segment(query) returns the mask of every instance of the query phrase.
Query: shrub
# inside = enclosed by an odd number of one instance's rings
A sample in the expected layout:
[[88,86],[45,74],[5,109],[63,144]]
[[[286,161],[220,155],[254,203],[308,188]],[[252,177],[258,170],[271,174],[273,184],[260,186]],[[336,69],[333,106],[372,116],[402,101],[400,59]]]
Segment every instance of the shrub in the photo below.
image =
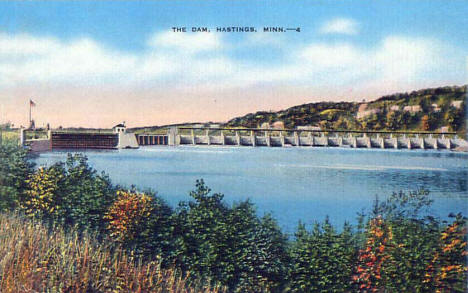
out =
[[445,227],[440,235],[439,242],[439,246],[436,251],[431,262],[427,267],[427,271],[424,282],[428,284],[430,288],[435,288],[437,292],[466,292],[467,277],[466,276],[467,268],[466,264],[467,246],[466,235],[467,231],[466,226],[466,219],[462,218],[459,214],[453,223]]
[[392,239],[392,228],[380,216],[371,220],[368,226],[366,244],[365,248],[359,251],[356,273],[353,277],[353,281],[357,284],[357,290],[360,292],[380,292],[385,286],[385,280],[382,279],[382,269],[385,262],[389,257],[389,251],[391,248],[390,242]]
[[300,223],[295,235],[296,240],[293,244],[291,251],[291,267],[288,279],[289,283],[289,287],[292,292],[346,292],[351,290],[350,283],[354,259],[354,252],[355,250],[350,226],[346,224],[341,233],[337,233],[330,224],[327,218],[323,224],[316,224],[311,232],[307,231],[304,225]]
[[[366,292],[378,292],[382,290],[390,292],[440,292],[463,292],[466,288],[466,279],[465,275],[466,267],[466,255],[465,251],[466,243],[463,218],[459,216],[454,223],[446,226],[438,219],[428,216],[420,216],[421,212],[430,206],[433,201],[428,198],[429,193],[423,189],[415,192],[403,193],[394,193],[383,203],[376,203],[373,213],[368,225],[366,246],[361,250],[354,278],[360,290]],[[447,267],[450,274],[446,273]]]
[[181,204],[178,211],[176,228],[177,242],[177,263],[185,270],[202,277],[228,285],[230,291],[237,292],[262,292],[279,290],[284,282],[287,272],[286,262],[287,256],[286,239],[273,219],[269,216],[259,219],[256,215],[255,210],[250,202],[246,201],[230,207],[224,204],[222,194],[210,194],[211,190],[204,184],[203,180],[199,180],[196,185],[197,189],[189,194],[196,200]]
[[60,187],[60,196],[62,200],[64,213],[63,217],[66,224],[74,226],[81,230],[86,229],[97,229],[101,231],[105,230],[105,221],[103,221],[103,216],[114,200],[116,187],[113,186],[111,181],[105,173],[98,174],[96,170],[89,166],[86,157],[81,154],[70,155],[69,153],[65,165],[59,164],[63,171],[64,179]]
[[0,211],[13,210],[19,206],[20,199],[27,187],[26,179],[28,178],[33,171],[33,164],[28,159],[27,151],[20,147],[15,143],[7,141],[2,142],[4,143],[0,143]]
[[28,188],[22,201],[21,202],[21,206],[27,215],[41,217],[39,218],[50,219],[58,221],[62,219],[64,214],[64,208],[62,204],[59,190],[60,188],[61,182],[64,178],[64,172],[60,165],[49,168],[40,168],[27,179]]
[[110,236],[115,237],[116,240],[121,242],[132,241],[139,235],[141,230],[144,229],[146,219],[151,215],[152,209],[151,203],[152,199],[145,194],[141,194],[133,192],[117,191],[117,197],[113,204],[112,204],[104,217],[109,223],[107,227],[110,232]]
[[58,163],[48,167],[41,167],[26,180],[27,188],[20,204],[27,215],[34,216],[38,216],[44,219],[59,222],[69,226],[76,226],[79,230],[90,229],[104,230],[104,225],[103,216],[107,209],[114,199],[114,188],[108,176],[104,174],[98,175],[96,171],[87,164],[87,158],[82,155],[79,154],[75,155],[68,155],[66,163]]
[[107,230],[110,236],[126,247],[133,250],[135,253],[148,259],[158,258],[160,262],[165,265],[172,263],[174,247],[173,232],[172,211],[170,207],[154,195],[150,195],[133,191],[123,191],[121,190],[116,193],[116,199],[105,214],[104,218],[107,222]]

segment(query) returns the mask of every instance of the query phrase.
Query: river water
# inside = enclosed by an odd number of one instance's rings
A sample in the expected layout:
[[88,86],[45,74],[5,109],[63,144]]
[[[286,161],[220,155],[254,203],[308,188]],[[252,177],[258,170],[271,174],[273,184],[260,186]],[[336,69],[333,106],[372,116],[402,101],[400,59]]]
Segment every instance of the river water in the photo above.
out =
[[[322,220],[328,215],[332,223],[338,228],[346,221],[355,223],[357,213],[363,210],[369,211],[377,195],[382,199],[394,192],[414,190],[424,188],[430,191],[430,197],[435,200],[429,213],[445,219],[450,212],[468,214],[468,193],[467,189],[468,169],[468,154],[445,151],[356,149],[334,148],[272,148],[193,146],[182,147],[152,146],[134,150],[82,151],[89,159],[90,164],[99,171],[104,171],[109,174],[114,183],[129,186],[133,184],[142,189],[152,188],[174,208],[180,200],[189,200],[189,191],[194,189],[196,179],[203,178],[208,186],[215,192],[223,193],[228,203],[249,199],[256,205],[259,216],[270,211],[286,233],[293,233],[299,220],[309,225]],[[54,151],[41,154],[36,160],[38,166],[48,166],[66,158],[67,151]]]

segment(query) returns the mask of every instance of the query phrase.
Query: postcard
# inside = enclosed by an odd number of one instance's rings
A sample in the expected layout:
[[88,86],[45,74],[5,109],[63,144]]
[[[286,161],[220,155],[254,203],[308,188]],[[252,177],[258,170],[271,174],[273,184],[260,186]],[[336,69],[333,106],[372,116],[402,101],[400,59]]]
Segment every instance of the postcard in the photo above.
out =
[[467,1],[403,1],[312,0],[294,1],[163,0],[159,1],[1,1],[0,12],[0,292],[467,292],[468,147],[466,110],[467,92]]

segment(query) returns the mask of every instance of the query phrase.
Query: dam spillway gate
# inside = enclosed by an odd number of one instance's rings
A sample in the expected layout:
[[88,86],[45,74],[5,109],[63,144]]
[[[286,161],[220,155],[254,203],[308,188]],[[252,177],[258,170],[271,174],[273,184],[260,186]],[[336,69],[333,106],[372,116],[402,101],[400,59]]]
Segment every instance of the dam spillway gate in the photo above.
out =
[[400,131],[396,132],[382,131],[365,131],[325,130],[304,130],[282,129],[255,129],[241,128],[237,129],[221,128],[191,128],[179,127],[174,131],[174,145],[209,145],[265,147],[340,147],[361,148],[402,149],[453,149],[460,146],[467,146],[466,140],[459,138],[455,132],[420,132]]

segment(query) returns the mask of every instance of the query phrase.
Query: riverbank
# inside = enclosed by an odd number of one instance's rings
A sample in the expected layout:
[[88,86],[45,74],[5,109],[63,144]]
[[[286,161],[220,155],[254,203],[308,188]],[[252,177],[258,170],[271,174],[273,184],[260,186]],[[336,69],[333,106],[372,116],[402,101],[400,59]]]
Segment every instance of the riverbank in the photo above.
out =
[[[450,216],[448,222],[425,212],[431,209],[433,201],[425,190],[394,193],[374,204],[372,211],[362,214],[357,225],[344,224],[340,230],[334,228],[329,217],[313,225],[299,223],[292,238],[288,239],[271,214],[257,215],[253,201],[245,200],[230,204],[226,202],[223,194],[212,192],[202,180],[197,181],[189,200],[180,202],[175,210],[154,193],[133,187],[128,189],[113,183],[105,173],[98,172],[88,165],[87,158],[81,155],[69,155],[64,162],[34,169],[29,165],[25,151],[17,147],[1,145],[0,151],[1,168],[8,176],[1,175],[0,190],[8,192],[0,202],[0,209],[16,211],[59,228],[76,229],[81,232],[94,231],[103,244],[123,246],[137,265],[149,266],[160,263],[162,271],[172,266],[181,270],[192,281],[201,280],[204,287],[220,284],[227,286],[229,292],[276,292],[331,291],[358,292],[363,290],[407,292],[419,286],[430,293],[445,287],[453,291],[466,291],[465,218],[460,214]],[[30,276],[21,280],[35,280],[43,272],[61,272],[52,257]],[[71,272],[75,281],[88,280],[85,284],[92,285],[101,275],[95,275],[86,268]],[[13,258],[15,264],[36,258],[25,257],[21,259]],[[133,275],[128,274],[124,277],[117,275],[116,281],[126,280]],[[95,264],[85,251],[86,263]],[[115,259],[111,256],[102,260],[104,264]],[[121,151],[106,151],[107,154],[117,154]],[[2,275],[0,285],[9,276]],[[61,252],[61,263],[67,263]],[[443,171],[432,166],[431,170]],[[446,271],[451,271],[447,279]]]

